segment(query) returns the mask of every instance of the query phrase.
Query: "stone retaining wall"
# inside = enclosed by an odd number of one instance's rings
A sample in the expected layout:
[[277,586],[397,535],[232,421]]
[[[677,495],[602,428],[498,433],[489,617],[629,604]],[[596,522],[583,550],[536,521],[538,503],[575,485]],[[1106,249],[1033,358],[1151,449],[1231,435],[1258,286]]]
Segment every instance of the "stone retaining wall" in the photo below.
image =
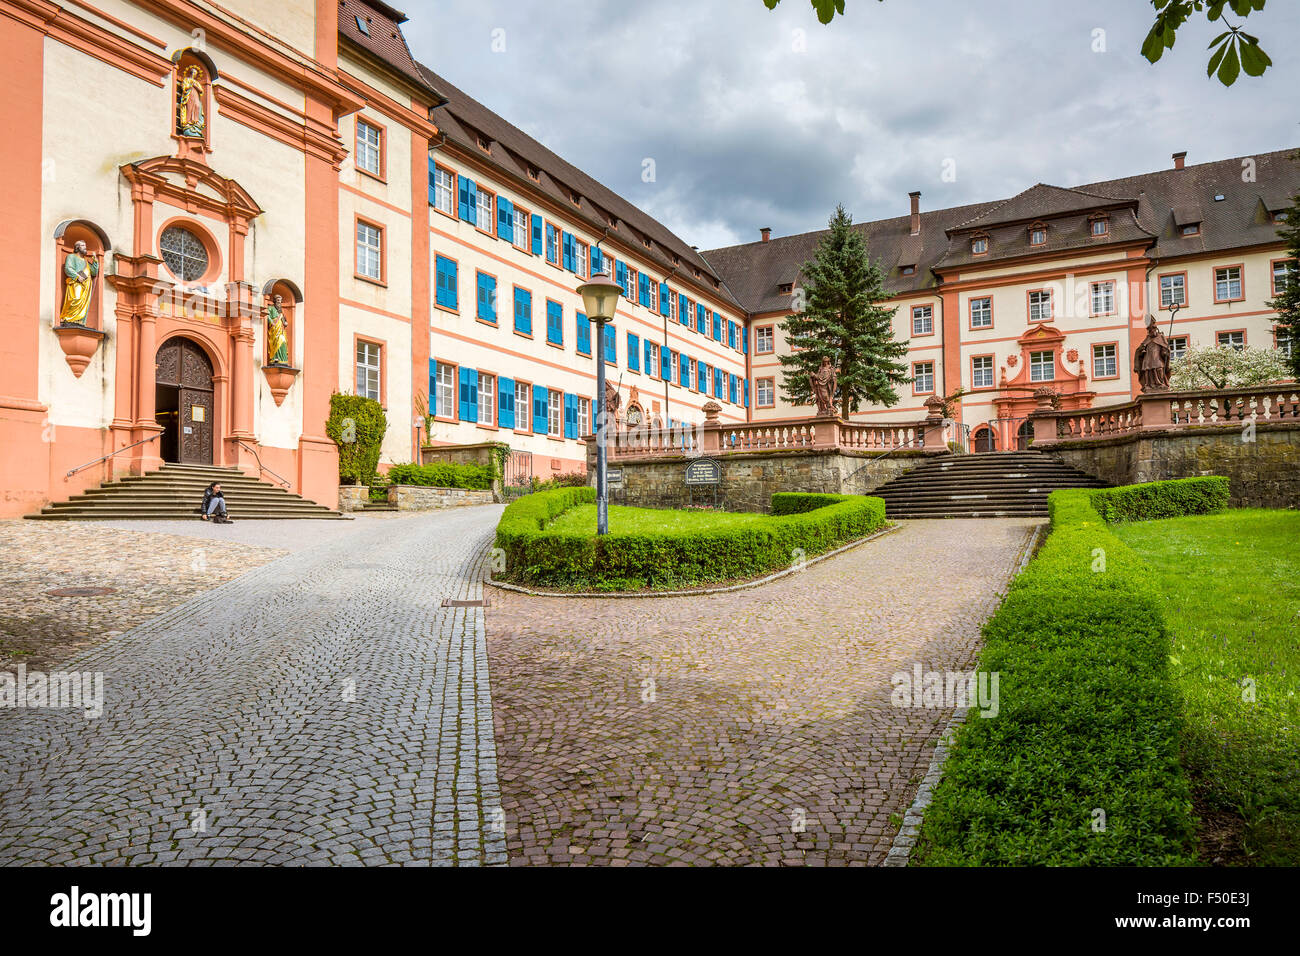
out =
[[353,485],[340,485],[338,491],[338,510],[342,513],[349,513],[362,510],[368,500],[369,486]]
[[1141,432],[1104,439],[1065,442],[1041,448],[1065,463],[1116,485],[1208,475],[1229,477],[1232,507],[1300,508],[1300,424],[1257,424],[1252,433],[1242,424]]
[[494,497],[492,490],[455,489],[420,486],[393,485],[387,489],[388,502],[396,506],[398,511],[423,511],[493,503]]
[[[886,457],[832,450],[806,450],[728,453],[716,457],[722,468],[722,481],[717,493],[718,506],[731,511],[768,512],[773,492],[869,493],[890,479],[919,465],[933,453],[910,450],[897,451]],[[638,459],[621,458],[608,466],[623,471],[624,488],[611,486],[610,495],[614,503],[645,507],[674,508],[689,505],[692,496],[683,479],[687,465],[701,457],[684,455]],[[709,487],[695,487],[696,504],[712,503],[712,493]],[[594,462],[588,470],[590,485],[595,486]]]

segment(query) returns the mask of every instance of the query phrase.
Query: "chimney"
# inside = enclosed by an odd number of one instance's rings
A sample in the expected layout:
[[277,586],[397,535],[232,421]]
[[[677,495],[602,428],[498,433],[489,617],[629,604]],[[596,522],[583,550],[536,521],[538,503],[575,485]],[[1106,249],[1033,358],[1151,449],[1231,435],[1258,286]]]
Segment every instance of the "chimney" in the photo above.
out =
[[771,235],[771,227],[761,227],[760,231],[761,235],[761,241],[765,243],[770,241]]
[[918,235],[920,231],[920,214],[919,203],[921,194],[920,191],[913,191],[909,193],[910,205],[911,225],[910,229],[911,235]]
[[1185,164],[1185,160],[1187,153],[1186,151],[1180,151],[1172,154],[1175,170],[1182,170]]

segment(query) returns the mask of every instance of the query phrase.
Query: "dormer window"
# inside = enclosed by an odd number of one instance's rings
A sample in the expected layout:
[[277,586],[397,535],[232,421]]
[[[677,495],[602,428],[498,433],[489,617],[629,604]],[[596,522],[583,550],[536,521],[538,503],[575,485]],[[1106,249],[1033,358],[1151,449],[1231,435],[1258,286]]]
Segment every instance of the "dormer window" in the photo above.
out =
[[540,177],[540,171],[536,166],[529,165],[527,168],[527,172],[530,179],[534,181],[539,181]]
[[484,137],[480,135],[476,137],[478,147],[485,152],[490,152],[490,142]]
[[778,287],[779,294],[785,295],[793,293],[793,282],[787,282],[785,283],[780,283]]
[[357,27],[361,34],[368,37],[370,35],[368,23],[359,16],[354,17]]
[[915,265],[905,265],[901,267],[901,271],[902,275],[906,276],[910,276],[915,274]]
[[570,191],[570,201],[575,205],[580,205],[581,201],[580,195],[576,192]]
[[1200,222],[1195,223],[1189,223],[1183,224],[1180,228],[1180,235],[1184,237],[1192,237],[1200,234]]
[[1274,223],[1286,223],[1288,216],[1288,212],[1284,209],[1271,211],[1271,218]]
[[971,239],[971,251],[973,255],[982,255],[988,252],[988,236],[977,236]]
[[1103,216],[1099,216],[1090,219],[1090,234],[1094,237],[1105,237],[1108,233],[1108,218]]
[[1036,222],[1029,230],[1029,244],[1035,246],[1045,244],[1047,231],[1045,225]]

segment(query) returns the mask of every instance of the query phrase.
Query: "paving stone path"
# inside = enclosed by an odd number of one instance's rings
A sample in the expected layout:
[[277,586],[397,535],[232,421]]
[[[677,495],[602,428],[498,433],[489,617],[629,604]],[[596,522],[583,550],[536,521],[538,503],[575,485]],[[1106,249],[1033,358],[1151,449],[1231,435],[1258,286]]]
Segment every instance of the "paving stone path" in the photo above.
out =
[[761,588],[701,597],[622,600],[535,598],[489,588],[488,645],[500,780],[511,864],[880,864],[926,771],[937,739],[953,708],[907,709],[891,706],[892,675],[901,671],[970,669],[978,651],[980,626],[996,607],[1037,519],[911,521],[882,538]]
[[103,673],[105,709],[97,720],[75,710],[0,708],[0,863],[191,864],[492,864],[506,861],[496,778],[482,608],[442,608],[442,600],[481,598],[483,567],[500,506],[489,506],[383,522],[357,522],[351,532],[317,540],[293,553],[222,585],[64,663],[61,669]]

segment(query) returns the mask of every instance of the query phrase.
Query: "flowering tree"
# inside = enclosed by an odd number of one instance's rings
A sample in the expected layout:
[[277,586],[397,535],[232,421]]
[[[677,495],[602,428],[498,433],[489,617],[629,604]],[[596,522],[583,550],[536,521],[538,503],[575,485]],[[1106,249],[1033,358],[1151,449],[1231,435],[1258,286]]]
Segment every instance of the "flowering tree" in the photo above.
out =
[[1229,346],[1204,346],[1190,349],[1171,364],[1170,387],[1175,390],[1215,389],[1244,387],[1290,379],[1290,373],[1282,353],[1275,349],[1262,349],[1247,347],[1239,350]]

